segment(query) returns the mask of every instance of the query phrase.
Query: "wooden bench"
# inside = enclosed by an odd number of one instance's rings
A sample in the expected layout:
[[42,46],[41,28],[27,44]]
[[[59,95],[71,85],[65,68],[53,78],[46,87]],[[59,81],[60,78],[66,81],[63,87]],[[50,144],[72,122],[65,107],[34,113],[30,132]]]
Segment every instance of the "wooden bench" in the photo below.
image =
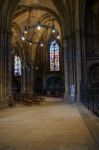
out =
[[22,101],[22,97],[21,94],[14,94],[13,97],[14,101],[18,102],[19,103],[23,102]]
[[19,103],[30,105],[31,104],[36,104],[40,105],[44,102],[44,98],[42,96],[34,94],[35,95],[27,94],[14,94],[13,97],[14,101],[18,102]]
[[32,104],[32,95],[30,94],[23,94],[23,100],[24,104],[28,104],[28,105]]
[[35,104],[39,104],[40,105],[44,102],[44,98],[43,97],[38,95],[34,95],[34,97],[33,101]]

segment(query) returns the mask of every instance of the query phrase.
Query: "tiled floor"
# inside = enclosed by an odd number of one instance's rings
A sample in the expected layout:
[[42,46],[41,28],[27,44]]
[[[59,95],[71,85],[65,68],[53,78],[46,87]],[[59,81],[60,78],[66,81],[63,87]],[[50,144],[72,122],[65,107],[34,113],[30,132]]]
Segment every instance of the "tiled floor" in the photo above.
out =
[[99,149],[94,138],[92,134],[88,128],[82,116],[81,115],[80,111],[81,106],[77,106],[72,104],[68,104],[64,103],[61,99],[55,99],[47,98],[47,99],[43,105],[39,105],[27,106],[17,105],[16,107],[12,108],[5,109],[0,111],[0,150],[99,150]]

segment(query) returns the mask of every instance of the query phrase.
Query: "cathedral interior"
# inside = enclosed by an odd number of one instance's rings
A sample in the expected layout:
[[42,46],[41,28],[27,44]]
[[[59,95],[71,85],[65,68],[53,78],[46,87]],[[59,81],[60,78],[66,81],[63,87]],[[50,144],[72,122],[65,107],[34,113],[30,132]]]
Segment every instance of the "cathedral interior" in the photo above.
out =
[[0,150],[79,150],[99,150],[99,140],[98,142],[99,134],[99,0],[12,0],[0,0]]

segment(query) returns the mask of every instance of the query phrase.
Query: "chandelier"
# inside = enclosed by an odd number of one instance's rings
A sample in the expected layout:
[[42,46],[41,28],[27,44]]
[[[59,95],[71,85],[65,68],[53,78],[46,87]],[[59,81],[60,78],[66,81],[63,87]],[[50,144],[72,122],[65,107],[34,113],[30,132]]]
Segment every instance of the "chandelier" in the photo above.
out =
[[[39,20],[41,19],[35,16],[32,16],[33,19],[33,17],[37,19],[36,23],[35,23],[31,25],[29,25],[29,23],[31,20],[31,9],[29,12],[28,21],[25,23],[28,25],[25,25],[22,33],[21,39],[22,41],[27,43],[28,45],[32,46],[33,44],[37,44],[41,46],[42,47],[48,43],[45,38],[45,41],[44,39],[39,41],[34,41],[32,37],[33,37],[33,33],[31,33],[35,30],[36,33],[40,33],[40,31],[44,29],[47,30],[49,29],[50,30],[52,35],[53,35],[54,39],[60,40],[58,39],[60,39],[59,32],[56,30],[54,22],[56,20],[52,19],[50,22],[52,23],[48,24],[44,24]],[[34,29],[33,31],[31,30]]]

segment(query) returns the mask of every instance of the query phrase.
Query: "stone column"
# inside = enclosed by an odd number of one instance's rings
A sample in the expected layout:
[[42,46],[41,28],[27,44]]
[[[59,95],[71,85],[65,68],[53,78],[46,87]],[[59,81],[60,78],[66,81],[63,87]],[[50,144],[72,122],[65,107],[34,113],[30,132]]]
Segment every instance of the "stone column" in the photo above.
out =
[[46,86],[46,81],[47,83],[46,79],[46,75],[44,75],[42,79],[43,79],[43,85],[44,95],[46,91],[47,93],[46,89],[47,87]]
[[28,94],[30,94],[30,82],[31,78],[30,74],[31,75],[29,66],[26,70],[26,77],[27,81],[26,88],[27,89],[26,92]]
[[80,12],[79,7],[80,9],[80,1],[78,0],[76,0],[75,11],[75,34],[74,32],[75,36],[75,43],[76,57],[76,100],[79,104],[80,98],[80,91],[81,77],[81,44],[80,33],[81,35],[80,26],[80,15],[79,17]]
[[22,77],[21,82],[21,93],[24,94],[26,93],[26,70],[25,69],[27,68],[23,67],[22,70],[22,74],[21,79]]
[[80,42],[80,33],[78,30],[75,34],[76,44],[76,99],[78,103],[80,100],[80,90],[81,76],[81,55]]
[[31,68],[31,73],[30,71],[31,75],[30,85],[31,89],[31,94],[35,93],[34,92],[34,70],[32,65]]
[[26,66],[25,70],[25,74],[24,83],[23,87],[24,85],[24,93],[29,94],[33,94],[33,87],[34,85],[33,84],[33,79],[34,81],[33,77],[34,79],[34,75],[33,71],[34,73],[33,68],[28,67],[28,69]]
[[12,36],[12,32],[10,31],[8,31],[4,29],[3,31],[3,28],[0,32],[0,105],[6,105],[10,104],[11,105],[13,104],[12,93],[12,71],[11,67],[12,67],[11,62],[12,52],[11,54],[12,45],[11,47],[12,43],[11,45]]
[[64,54],[64,71],[65,85],[65,89],[64,98],[67,102],[69,99],[68,100],[69,96],[69,90],[68,87],[69,89],[68,85],[69,87],[68,82],[68,74],[69,76],[68,71],[68,53],[67,40],[66,38],[63,38],[63,42]]
[[68,85],[69,89],[68,87],[69,95],[69,101],[71,102],[75,102],[75,92],[72,91],[72,87],[75,87],[75,60],[74,62],[75,58],[74,51],[75,53],[74,48],[74,42],[73,44],[74,40],[74,35],[71,33],[69,33],[67,37],[68,43],[67,41],[68,47],[68,75],[69,73],[68,78]]
[[27,75],[28,77],[27,72],[27,67],[25,65],[24,69],[23,73],[24,72],[23,78],[24,82],[23,80],[23,85],[22,86],[24,90],[23,89],[24,94],[25,94],[29,93],[27,91],[28,84],[27,86]]

